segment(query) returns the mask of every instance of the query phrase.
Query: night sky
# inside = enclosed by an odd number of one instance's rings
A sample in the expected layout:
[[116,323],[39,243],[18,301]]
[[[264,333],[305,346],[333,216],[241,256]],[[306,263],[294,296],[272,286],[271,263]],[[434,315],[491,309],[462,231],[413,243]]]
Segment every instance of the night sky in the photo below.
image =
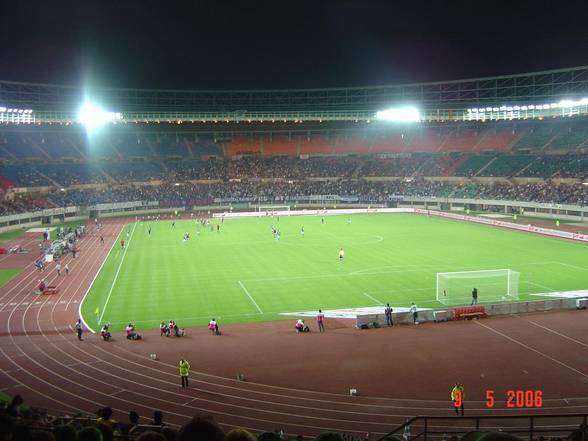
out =
[[77,85],[88,84],[116,87],[214,89],[334,87],[445,80],[534,71],[588,64],[588,7],[581,2],[565,1],[543,2],[444,1],[295,1],[227,1],[223,0],[180,2],[171,0],[147,1],[103,0],[97,1],[3,0],[0,6],[0,79]]

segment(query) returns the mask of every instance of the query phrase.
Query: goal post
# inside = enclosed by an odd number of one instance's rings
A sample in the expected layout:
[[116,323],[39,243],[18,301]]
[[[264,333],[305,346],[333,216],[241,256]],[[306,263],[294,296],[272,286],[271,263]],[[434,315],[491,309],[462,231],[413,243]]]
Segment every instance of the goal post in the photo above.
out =
[[436,299],[441,303],[448,306],[470,304],[472,300],[472,290],[476,287],[478,294],[478,302],[483,303],[510,301],[519,299],[519,279],[520,273],[509,269],[497,269],[489,270],[437,273],[436,282]]
[[290,205],[257,205],[256,210],[260,216],[263,215],[273,216],[280,212],[288,212],[285,214],[289,215],[290,211]]

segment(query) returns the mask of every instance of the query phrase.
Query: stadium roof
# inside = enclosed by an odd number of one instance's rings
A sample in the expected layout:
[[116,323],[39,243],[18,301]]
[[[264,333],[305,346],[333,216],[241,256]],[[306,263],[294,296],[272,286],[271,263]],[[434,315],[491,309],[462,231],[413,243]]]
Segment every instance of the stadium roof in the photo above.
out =
[[308,89],[228,90],[184,90],[162,89],[86,88],[76,86],[0,81],[0,105],[31,108],[37,111],[70,111],[79,106],[86,96],[90,96],[106,107],[123,112],[192,112],[214,111],[218,112],[303,111],[375,111],[393,105],[415,104],[428,109],[445,109],[471,107],[478,105],[512,105],[541,101],[554,101],[588,96],[588,65],[570,68],[520,74],[450,81],[363,87]]

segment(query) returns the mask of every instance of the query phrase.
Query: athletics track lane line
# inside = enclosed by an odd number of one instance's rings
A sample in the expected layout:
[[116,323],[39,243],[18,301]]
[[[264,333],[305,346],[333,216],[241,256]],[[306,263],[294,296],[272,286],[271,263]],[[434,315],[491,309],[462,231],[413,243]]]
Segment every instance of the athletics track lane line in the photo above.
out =
[[481,323],[476,320],[476,324],[483,327],[492,332],[518,345],[523,347],[528,350],[536,353],[543,357],[548,359],[555,363],[584,377],[588,379],[588,374],[580,371],[571,366],[570,366],[563,362],[540,351],[497,330]]

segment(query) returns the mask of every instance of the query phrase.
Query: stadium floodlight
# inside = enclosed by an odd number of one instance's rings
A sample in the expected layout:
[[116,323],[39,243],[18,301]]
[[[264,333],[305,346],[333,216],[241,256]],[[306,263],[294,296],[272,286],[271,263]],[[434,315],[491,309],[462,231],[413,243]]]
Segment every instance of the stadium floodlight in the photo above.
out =
[[420,112],[416,107],[401,107],[397,108],[392,108],[376,112],[376,119],[381,121],[396,122],[416,122],[420,121],[421,117]]
[[78,112],[78,122],[82,123],[89,131],[109,122],[112,122],[123,119],[120,113],[106,111],[94,104],[86,100]]

